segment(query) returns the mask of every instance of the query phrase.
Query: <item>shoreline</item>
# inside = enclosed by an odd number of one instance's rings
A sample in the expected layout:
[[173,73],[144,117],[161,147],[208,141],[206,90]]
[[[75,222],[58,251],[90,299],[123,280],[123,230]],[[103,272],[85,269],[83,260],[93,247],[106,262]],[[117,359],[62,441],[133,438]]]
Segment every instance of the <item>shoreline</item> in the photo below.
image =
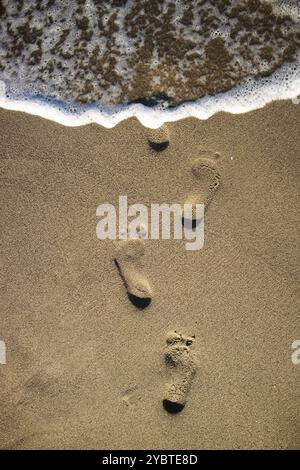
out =
[[273,102],[288,100],[299,99],[300,91],[300,77],[299,70],[292,70],[292,64],[287,63],[273,73],[271,77],[266,77],[236,86],[226,92],[201,98],[199,100],[184,102],[174,107],[165,107],[166,102],[156,106],[147,106],[140,103],[133,103],[110,106],[92,104],[86,105],[71,103],[69,104],[46,97],[34,97],[25,95],[22,100],[19,96],[17,99],[7,97],[4,82],[0,80],[0,109],[23,112],[43,118],[70,127],[82,126],[94,123],[107,128],[112,128],[126,119],[137,118],[144,127],[156,129],[168,122],[174,122],[187,118],[196,118],[202,120],[206,120],[218,113],[243,114],[260,109]]
[[[68,127],[28,114],[0,109],[1,136],[0,177],[1,207],[0,222],[2,267],[0,277],[1,340],[7,345],[7,363],[0,366],[1,393],[0,448],[5,449],[262,449],[299,449],[299,367],[291,361],[293,341],[300,338],[299,321],[299,190],[300,106],[287,101],[278,101],[252,112],[237,115],[221,112],[204,121],[189,118],[167,124],[169,145],[163,152],[156,152],[148,145],[148,131],[134,118],[123,121],[110,130],[94,124],[80,127]],[[120,194],[126,194],[130,203],[183,202],[189,194],[197,194],[200,185],[191,172],[195,161],[204,150],[221,155],[220,171],[222,182],[205,215],[205,241],[203,250],[186,252],[182,240],[146,240],[144,256],[138,268],[151,287],[151,304],[141,311],[129,300],[124,283],[115,265],[115,246],[111,240],[98,240],[96,236],[96,207],[104,201],[116,205]],[[169,374],[163,357],[169,332],[174,330],[194,339],[193,349],[198,365],[183,410],[174,416],[161,406]]]

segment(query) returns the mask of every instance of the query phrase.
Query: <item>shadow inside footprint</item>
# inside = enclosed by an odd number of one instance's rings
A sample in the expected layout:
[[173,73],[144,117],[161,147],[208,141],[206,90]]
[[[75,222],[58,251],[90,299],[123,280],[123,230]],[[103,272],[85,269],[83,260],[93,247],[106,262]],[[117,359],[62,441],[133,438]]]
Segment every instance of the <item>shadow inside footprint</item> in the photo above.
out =
[[154,142],[148,139],[148,142],[150,147],[157,152],[161,152],[165,150],[169,145],[169,141],[158,142]]
[[182,218],[182,223],[183,227],[187,228],[189,230],[194,230],[202,223],[203,219],[204,218],[198,219],[190,219],[183,217]]
[[182,411],[185,405],[181,403],[174,402],[167,399],[164,399],[163,402],[163,406],[166,411],[171,414],[176,414]]
[[141,298],[134,295],[130,293],[128,293],[129,300],[131,301],[134,306],[141,310],[142,310],[146,308],[150,305],[152,299],[149,297]]

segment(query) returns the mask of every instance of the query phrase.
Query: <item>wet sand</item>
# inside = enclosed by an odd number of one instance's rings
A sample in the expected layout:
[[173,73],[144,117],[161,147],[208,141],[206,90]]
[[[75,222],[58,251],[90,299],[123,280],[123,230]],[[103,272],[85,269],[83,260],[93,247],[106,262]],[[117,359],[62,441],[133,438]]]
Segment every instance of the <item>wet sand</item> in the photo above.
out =
[[[300,107],[289,102],[276,102],[262,109],[242,115],[219,114],[206,121],[187,119],[168,125],[169,145],[158,153],[148,143],[149,132],[132,118],[110,130],[92,125],[72,129],[26,114],[0,110],[1,135],[0,176],[1,206],[0,339],[6,342],[8,364],[0,366],[0,447],[7,449],[56,448],[141,449],[300,448],[300,366],[291,363],[292,341],[300,339],[299,318],[299,189]],[[116,248],[112,240],[100,241],[96,236],[96,207],[107,201],[117,206],[119,195],[127,195],[129,203],[183,203],[189,195],[198,194],[200,183],[191,171],[195,160],[205,151],[221,154],[221,186],[215,194],[205,215],[205,245],[201,251],[185,251],[183,240],[145,240],[143,254],[134,273],[151,286],[151,303],[142,310],[131,302],[115,262]],[[190,367],[190,384],[184,408],[177,414],[168,413],[162,404],[171,377],[164,357],[168,333],[174,330],[193,340],[191,350],[197,364],[196,374]],[[166,357],[174,358],[169,350]]]

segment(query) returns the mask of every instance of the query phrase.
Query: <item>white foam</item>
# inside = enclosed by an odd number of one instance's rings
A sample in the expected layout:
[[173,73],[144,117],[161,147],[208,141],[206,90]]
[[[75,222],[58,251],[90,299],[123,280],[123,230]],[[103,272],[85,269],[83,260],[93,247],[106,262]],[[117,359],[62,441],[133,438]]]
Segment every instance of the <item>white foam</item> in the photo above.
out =
[[[50,7],[47,0],[42,0],[42,8],[37,8],[36,0],[28,0],[19,7],[9,0],[2,0],[6,13],[0,33],[0,54],[2,58],[0,70],[0,106],[7,109],[22,111],[55,121],[66,126],[78,126],[94,122],[110,128],[125,119],[134,116],[145,126],[155,128],[167,121],[173,121],[191,116],[205,120],[217,112],[242,113],[259,108],[274,100],[283,99],[295,99],[299,94],[300,52],[297,61],[287,64],[270,77],[257,80],[251,78],[274,69],[282,60],[289,44],[288,37],[275,40],[273,46],[274,57],[268,62],[261,54],[261,49],[267,42],[251,43],[251,57],[239,53],[244,29],[240,31],[235,39],[231,34],[237,18],[229,18],[225,10],[222,14],[217,7],[217,2],[208,2],[210,14],[217,19],[217,25],[211,26],[209,35],[205,38],[205,28],[202,32],[202,12],[197,0],[176,0],[171,29],[175,41],[191,41],[190,50],[182,57],[173,56],[171,65],[165,68],[165,53],[158,51],[162,39],[156,40],[153,32],[153,50],[145,62],[151,72],[150,88],[142,87],[139,96],[144,97],[166,95],[174,103],[180,100],[186,86],[191,88],[191,93],[184,92],[182,96],[194,96],[193,89],[199,89],[199,97],[207,90],[206,81],[213,80],[210,75],[200,75],[196,85],[188,79],[191,68],[201,71],[205,64],[205,47],[212,38],[221,37],[233,58],[226,76],[232,85],[245,78],[243,84],[225,93],[205,97],[193,102],[188,102],[175,108],[168,108],[167,101],[154,108],[145,107],[141,104],[113,105],[135,99],[134,89],[137,81],[144,78],[140,71],[137,75],[135,54],[145,46],[146,30],[155,17],[144,9],[148,0],[128,0],[117,7],[112,0],[105,2],[90,0],[80,3],[82,12],[78,14],[78,2],[55,2]],[[299,0],[268,0],[278,15],[290,14],[292,18],[287,23],[294,33],[298,29],[300,18]],[[149,24],[138,30],[137,37],[130,35],[131,23],[127,24],[129,14],[133,12],[135,16],[130,21],[136,21],[136,5],[139,15],[145,16]],[[39,29],[39,40],[20,42],[18,27],[28,25]],[[90,38],[86,41],[84,54],[78,52],[82,32],[76,22],[88,18]],[[161,5],[161,13],[155,16],[161,28],[165,28],[165,14],[174,3],[170,0],[155,1]],[[114,70],[121,79],[109,78],[107,71],[108,62],[106,55],[111,53],[115,63]],[[181,19],[188,6],[193,6],[192,24],[182,26]],[[82,101],[82,96],[87,101],[96,103],[101,98],[101,103],[90,105],[71,104],[71,100]],[[89,61],[98,57],[101,68],[93,68]],[[108,33],[108,23],[114,18],[116,29]],[[38,51],[41,55],[39,62],[32,62],[32,54]],[[251,26],[252,38],[257,39],[261,33]],[[87,91],[84,86],[90,80],[91,90]],[[21,49],[21,53],[16,53],[16,40]],[[104,28],[98,26],[99,18],[103,20]],[[58,47],[59,42],[66,32],[66,37]],[[172,74],[172,81],[165,77]],[[8,86],[5,93],[4,82]]]
[[0,107],[9,110],[20,111],[54,121],[60,124],[73,127],[96,123],[107,128],[112,128],[120,122],[131,117],[136,117],[145,127],[157,128],[166,122],[171,122],[189,117],[193,117],[204,120],[221,111],[236,114],[248,112],[262,107],[275,100],[286,100],[291,99],[295,103],[299,103],[296,99],[300,94],[300,68],[290,64],[282,67],[273,73],[271,77],[249,80],[243,85],[236,87],[228,92],[202,98],[193,102],[187,102],[174,108],[164,108],[164,106],[148,107],[141,104],[135,104],[105,107],[94,105],[81,105],[79,109],[69,108],[57,103],[27,96],[15,98],[11,94],[8,98],[4,83],[0,81]]

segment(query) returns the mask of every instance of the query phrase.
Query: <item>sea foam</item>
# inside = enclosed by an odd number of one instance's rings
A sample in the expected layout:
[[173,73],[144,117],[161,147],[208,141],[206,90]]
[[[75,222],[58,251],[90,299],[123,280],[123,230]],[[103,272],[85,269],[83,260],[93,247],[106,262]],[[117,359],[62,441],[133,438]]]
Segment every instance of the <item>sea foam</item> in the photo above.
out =
[[234,114],[244,113],[261,108],[275,100],[286,100],[291,99],[296,104],[300,103],[297,98],[300,94],[300,70],[285,65],[270,77],[247,83],[236,87],[228,92],[202,98],[193,102],[184,103],[173,108],[162,109],[161,106],[151,107],[140,104],[105,106],[95,104],[91,105],[79,105],[71,113],[66,106],[62,103],[37,97],[24,96],[17,98],[6,96],[4,83],[0,81],[0,107],[10,110],[20,111],[54,121],[65,126],[80,126],[95,123],[108,128],[112,128],[120,122],[131,117],[137,118],[145,127],[158,128],[166,122],[171,122],[189,117],[193,117],[203,120],[207,119],[218,112],[226,112]]
[[192,0],[188,4],[182,0],[170,1],[123,0],[102,2],[96,0],[74,1],[67,4],[56,0],[29,0],[19,5],[3,0],[0,3],[1,26],[0,33],[0,104],[2,108],[21,111],[43,117],[67,126],[79,126],[95,122],[106,127],[112,127],[128,117],[135,117],[146,127],[157,128],[164,123],[188,117],[207,119],[217,112],[242,113],[260,108],[274,100],[295,99],[300,95],[299,4],[296,0],[217,0],[213,2]]

